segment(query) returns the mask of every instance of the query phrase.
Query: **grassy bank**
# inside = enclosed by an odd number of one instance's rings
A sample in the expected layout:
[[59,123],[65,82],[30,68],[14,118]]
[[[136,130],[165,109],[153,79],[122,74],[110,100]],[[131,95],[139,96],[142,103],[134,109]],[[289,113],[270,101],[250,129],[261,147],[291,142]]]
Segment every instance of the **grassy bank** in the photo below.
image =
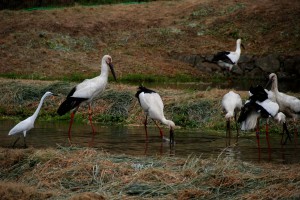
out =
[[[69,121],[69,115],[58,116],[56,111],[61,102],[63,101],[68,93],[76,84],[75,82],[53,81],[25,80],[0,79],[0,93],[4,95],[0,100],[0,113],[3,118],[13,118],[17,121],[25,118],[31,115],[35,110],[42,96],[47,90],[59,95],[55,99],[47,98],[39,115],[38,120],[47,121]],[[171,89],[167,87],[165,88],[153,89],[160,93],[165,105],[164,109],[166,118],[172,119],[178,127],[187,128],[201,128],[213,130],[225,130],[225,125],[224,114],[221,107],[221,100],[224,94],[230,90],[218,89],[211,89],[208,87],[206,91],[201,91],[187,88],[185,89]],[[144,114],[137,100],[134,96],[137,90],[137,86],[124,84],[110,83],[106,91],[95,100],[93,106],[93,122],[105,125],[141,125],[144,118]],[[82,105],[75,116],[75,120],[83,123],[87,123],[88,117],[88,110],[86,105]],[[271,131],[279,133],[281,129],[280,125],[271,120]],[[237,91],[245,101],[248,97],[247,91]],[[235,124],[231,123],[233,129]]]
[[0,194],[3,199],[108,199],[296,199],[300,198],[300,181],[299,164],[288,165],[262,163],[254,164],[238,161],[227,158],[221,158],[201,159],[201,157],[190,156],[186,158],[168,157],[134,157],[126,155],[111,155],[95,149],[71,147],[59,147],[55,149],[38,150],[34,149],[0,149]]

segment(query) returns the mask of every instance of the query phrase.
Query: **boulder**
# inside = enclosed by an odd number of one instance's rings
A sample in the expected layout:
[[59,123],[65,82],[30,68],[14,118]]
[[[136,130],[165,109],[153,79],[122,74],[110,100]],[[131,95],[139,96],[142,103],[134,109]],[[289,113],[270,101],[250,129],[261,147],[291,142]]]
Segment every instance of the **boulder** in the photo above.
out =
[[295,57],[291,57],[284,60],[283,63],[283,71],[288,73],[289,74],[293,74],[300,75],[300,57],[296,56]]
[[255,62],[256,67],[257,67],[266,72],[270,73],[279,71],[280,67],[280,63],[278,59],[278,56],[273,54],[272,54],[259,58],[257,58]]
[[213,63],[205,62],[198,62],[196,66],[196,68],[200,70],[200,71],[209,72],[222,72],[221,66],[220,68],[217,64]]

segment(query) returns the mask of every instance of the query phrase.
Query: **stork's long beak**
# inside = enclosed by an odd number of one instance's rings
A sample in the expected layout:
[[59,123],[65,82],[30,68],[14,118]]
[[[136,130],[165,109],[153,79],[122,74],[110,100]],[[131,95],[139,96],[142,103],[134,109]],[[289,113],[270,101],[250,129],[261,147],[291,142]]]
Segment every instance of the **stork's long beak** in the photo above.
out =
[[242,43],[241,46],[244,50],[245,48],[243,44]]
[[172,127],[170,130],[170,144],[174,144],[174,131]]
[[115,80],[116,81],[117,81],[116,76],[113,65],[112,63],[109,63],[109,66],[111,70],[113,76]]
[[265,88],[268,88],[271,83],[272,83],[272,79],[269,79],[269,80],[266,85]]

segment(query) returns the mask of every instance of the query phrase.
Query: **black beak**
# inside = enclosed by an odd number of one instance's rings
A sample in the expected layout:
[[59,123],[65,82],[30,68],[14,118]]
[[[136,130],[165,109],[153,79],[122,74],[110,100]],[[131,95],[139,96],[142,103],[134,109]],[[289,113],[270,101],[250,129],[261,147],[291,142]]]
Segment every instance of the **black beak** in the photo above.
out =
[[109,66],[110,68],[115,81],[117,81],[116,76],[113,65],[112,63],[109,63]]
[[265,88],[268,88],[271,83],[272,83],[272,79],[269,79],[269,80],[266,85]]
[[174,131],[172,127],[170,130],[170,144],[174,144]]
[[242,43],[241,46],[244,50],[245,48],[243,44]]

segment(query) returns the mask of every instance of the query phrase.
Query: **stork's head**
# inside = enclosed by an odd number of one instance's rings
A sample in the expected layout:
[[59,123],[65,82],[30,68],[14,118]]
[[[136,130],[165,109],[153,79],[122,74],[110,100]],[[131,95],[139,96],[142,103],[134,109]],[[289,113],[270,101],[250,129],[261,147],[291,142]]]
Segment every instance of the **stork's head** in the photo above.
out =
[[53,96],[54,94],[52,92],[48,91],[44,94],[47,96]]
[[58,95],[51,93],[53,92],[47,91],[44,95],[44,97],[52,96],[50,97],[55,98],[53,97]]
[[269,76],[269,80],[266,85],[265,88],[266,88],[276,80],[277,80],[277,75],[275,73],[271,73]]
[[270,80],[274,81],[277,77],[275,73],[271,73],[269,76],[269,80]]
[[243,47],[241,48],[245,49],[244,45],[241,43],[241,39],[237,39],[236,43],[238,44],[236,45]]
[[112,59],[110,55],[105,55],[104,57],[103,55],[102,62],[104,61],[108,66],[109,66],[113,76],[115,80],[116,81],[117,81],[116,76],[114,69],[114,67],[112,63]]

